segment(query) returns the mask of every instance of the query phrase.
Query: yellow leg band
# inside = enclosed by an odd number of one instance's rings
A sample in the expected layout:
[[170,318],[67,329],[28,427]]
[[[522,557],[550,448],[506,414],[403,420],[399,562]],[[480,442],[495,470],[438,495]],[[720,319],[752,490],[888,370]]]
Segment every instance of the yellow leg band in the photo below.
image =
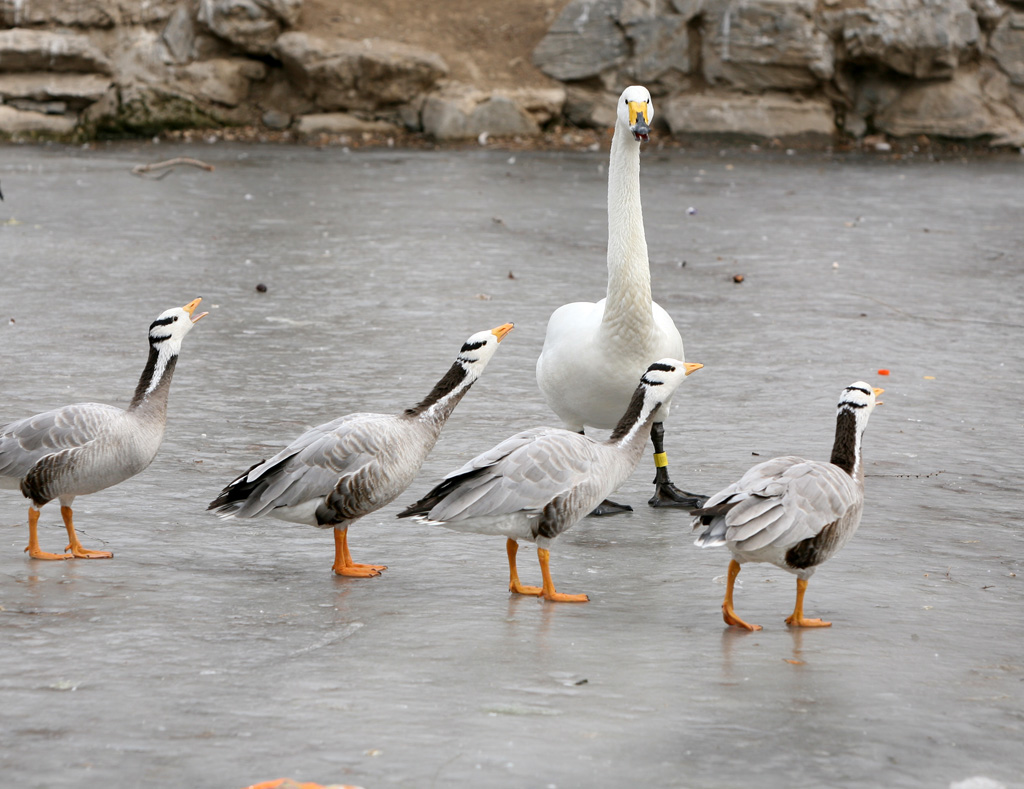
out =
[[668,463],[667,455],[664,451],[660,453],[654,453],[654,461],[656,468],[660,468],[667,467]]

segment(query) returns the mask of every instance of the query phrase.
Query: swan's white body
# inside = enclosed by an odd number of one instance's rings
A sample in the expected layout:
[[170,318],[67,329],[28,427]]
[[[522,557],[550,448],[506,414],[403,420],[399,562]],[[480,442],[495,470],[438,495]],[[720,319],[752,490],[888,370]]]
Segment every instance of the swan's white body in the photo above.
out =
[[[648,124],[654,115],[648,90],[635,85],[625,91],[619,101],[617,119],[611,145],[608,185],[608,282],[606,298],[596,303],[576,302],[558,307],[549,320],[544,345],[537,363],[537,380],[545,399],[567,428],[578,432],[587,426],[604,429],[614,428],[635,391],[637,379],[650,364],[660,358],[684,359],[683,341],[670,315],[652,300],[648,254],[640,198],[640,144],[631,128],[629,102],[645,104]],[[667,419],[670,403],[663,403],[659,421]]]

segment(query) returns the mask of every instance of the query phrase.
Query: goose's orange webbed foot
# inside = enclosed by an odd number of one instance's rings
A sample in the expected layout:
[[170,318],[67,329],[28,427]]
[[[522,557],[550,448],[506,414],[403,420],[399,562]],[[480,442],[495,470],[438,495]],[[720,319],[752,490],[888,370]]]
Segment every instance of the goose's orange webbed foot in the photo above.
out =
[[555,589],[550,573],[549,566],[549,552],[545,549],[538,549],[538,558],[541,566],[543,582],[542,593],[544,599],[554,602],[589,602],[589,597],[585,594],[572,594],[558,593]]
[[735,612],[732,607],[723,603],[722,607],[723,619],[728,625],[742,628],[751,631],[759,631],[763,629],[762,626],[748,623],[740,618]]
[[353,562],[347,543],[347,529],[343,530],[335,529],[335,559],[332,569],[335,574],[346,577],[372,577],[380,575],[387,567],[386,565],[363,564]]

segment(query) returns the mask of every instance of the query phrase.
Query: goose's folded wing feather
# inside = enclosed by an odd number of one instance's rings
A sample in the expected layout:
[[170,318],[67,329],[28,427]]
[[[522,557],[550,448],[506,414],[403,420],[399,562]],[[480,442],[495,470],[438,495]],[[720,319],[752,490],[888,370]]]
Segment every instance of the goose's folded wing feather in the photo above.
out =
[[350,415],[309,430],[272,458],[256,466],[238,479],[251,483],[263,478],[263,484],[256,497],[239,515],[252,516],[279,507],[291,507],[330,496],[336,501],[356,493],[363,494],[375,488],[374,481],[385,474],[381,461],[385,436],[378,428],[378,420],[350,418],[369,415]]
[[[520,512],[539,513],[555,499],[566,496],[578,485],[585,482],[597,457],[596,444],[589,437],[555,428],[530,430],[514,436],[467,464],[462,475],[452,475],[436,490],[444,496],[431,507],[428,518],[433,521],[458,521],[481,517],[498,517]],[[448,491],[440,490],[447,485]]]
[[10,424],[0,429],[0,476],[15,478],[24,477],[42,458],[66,451],[73,451],[87,445],[101,435],[105,428],[124,417],[124,412],[117,407],[95,403],[83,403],[68,406],[38,414]]
[[767,461],[752,468],[736,483],[710,499],[704,509],[731,497],[732,506],[720,516],[727,526],[725,538],[744,551],[755,551],[770,545],[785,548],[817,535],[824,528],[842,517],[857,501],[857,485],[851,477],[833,464],[817,462],[795,457],[783,457]]

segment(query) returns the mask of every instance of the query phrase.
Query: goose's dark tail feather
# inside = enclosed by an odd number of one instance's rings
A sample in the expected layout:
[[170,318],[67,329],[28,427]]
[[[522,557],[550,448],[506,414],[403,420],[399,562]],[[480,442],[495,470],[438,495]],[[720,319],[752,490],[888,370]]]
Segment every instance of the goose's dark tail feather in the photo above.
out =
[[266,487],[275,470],[288,460],[288,457],[273,466],[267,469],[254,480],[246,481],[251,472],[266,462],[264,459],[256,463],[226,486],[214,500],[209,504],[207,509],[221,516],[233,515],[239,512],[250,498]]
[[712,547],[725,545],[727,528],[725,515],[740,502],[730,497],[711,506],[691,510],[690,514],[694,516],[694,529],[702,525],[709,527],[696,538],[695,544],[701,547]]
[[431,490],[422,498],[398,514],[397,518],[404,518],[416,516],[425,516],[439,503],[462,484],[467,481],[476,478],[488,470],[491,466],[485,466],[456,476],[445,479]]

